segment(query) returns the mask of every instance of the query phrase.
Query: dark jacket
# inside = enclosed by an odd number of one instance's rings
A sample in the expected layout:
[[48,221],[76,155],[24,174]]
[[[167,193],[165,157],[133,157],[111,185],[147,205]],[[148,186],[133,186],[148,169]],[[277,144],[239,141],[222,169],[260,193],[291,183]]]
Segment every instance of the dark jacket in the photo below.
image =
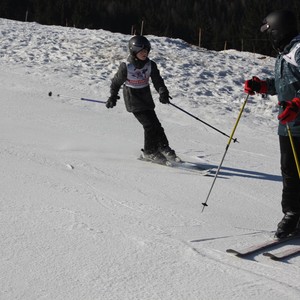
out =
[[149,80],[150,78],[158,93],[162,93],[168,89],[166,87],[155,62],[149,59],[145,61],[141,61],[131,56],[129,56],[127,63],[123,62],[121,63],[117,72],[113,77],[110,88],[111,95],[116,96],[123,84],[123,94],[127,112],[136,112],[148,110],[153,110],[155,106],[150,89]]
[[[286,46],[283,52],[279,53],[276,60],[275,67],[275,74],[274,78],[267,79],[268,90],[268,94],[274,95],[278,95],[278,99],[283,105],[285,101],[289,101],[296,97],[300,98],[300,35],[299,35],[293,39],[290,44]],[[300,136],[300,112],[297,117],[294,121],[290,123],[290,128],[293,136]],[[288,135],[286,126],[279,123],[278,130],[278,134],[284,136]],[[279,113],[280,113],[284,110],[281,106]]]

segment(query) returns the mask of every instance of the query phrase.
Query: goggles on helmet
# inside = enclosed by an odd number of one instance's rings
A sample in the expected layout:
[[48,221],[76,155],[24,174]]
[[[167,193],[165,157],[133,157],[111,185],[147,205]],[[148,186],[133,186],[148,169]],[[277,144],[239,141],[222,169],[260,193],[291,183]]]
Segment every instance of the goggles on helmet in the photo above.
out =
[[271,26],[267,23],[265,23],[265,24],[261,26],[260,31],[263,32],[267,31],[270,27]]
[[131,46],[131,50],[135,53],[137,53],[144,49],[146,49],[149,53],[149,49],[150,50],[148,46],[143,44],[135,44]]

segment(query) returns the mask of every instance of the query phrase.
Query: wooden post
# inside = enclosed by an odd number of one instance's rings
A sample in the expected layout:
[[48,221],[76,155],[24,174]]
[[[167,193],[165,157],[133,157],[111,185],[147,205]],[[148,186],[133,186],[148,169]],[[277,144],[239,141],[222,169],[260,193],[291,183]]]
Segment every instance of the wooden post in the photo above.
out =
[[28,18],[28,8],[26,11],[25,18],[25,22],[27,22]]
[[227,50],[227,41],[225,41],[224,46],[224,50]]
[[142,20],[141,28],[141,32],[140,35],[144,35],[143,34],[144,20]]
[[203,29],[199,28],[199,35],[198,46],[201,47],[201,42],[202,34],[202,30]]

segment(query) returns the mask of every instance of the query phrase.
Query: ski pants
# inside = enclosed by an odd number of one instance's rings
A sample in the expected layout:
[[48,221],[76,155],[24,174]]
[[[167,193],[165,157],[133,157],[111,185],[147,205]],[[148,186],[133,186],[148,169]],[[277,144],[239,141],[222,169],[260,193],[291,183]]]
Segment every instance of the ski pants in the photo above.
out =
[[[282,200],[281,204],[283,213],[292,212],[300,214],[300,181],[292,148],[290,140],[288,136],[279,136],[280,149],[281,157],[281,170],[283,182],[282,196]],[[300,161],[300,137],[293,137],[294,147],[297,153],[298,161]]]
[[169,145],[168,140],[166,136],[163,128],[160,123],[154,110],[145,110],[147,111],[135,112],[133,113],[136,118],[142,125],[144,129],[144,151],[147,153],[155,153],[159,148],[160,147],[164,147]]

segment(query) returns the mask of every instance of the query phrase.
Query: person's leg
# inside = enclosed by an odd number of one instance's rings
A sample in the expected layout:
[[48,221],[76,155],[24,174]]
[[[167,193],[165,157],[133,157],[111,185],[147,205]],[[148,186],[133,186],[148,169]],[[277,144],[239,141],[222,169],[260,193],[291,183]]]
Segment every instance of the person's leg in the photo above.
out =
[[[280,136],[280,142],[281,164],[281,170],[283,182],[282,197],[282,209],[283,213],[291,212],[300,213],[300,181],[299,176],[296,165],[294,156],[289,138],[285,136]],[[293,138],[294,145],[297,152],[298,158],[300,153],[300,138]]]
[[142,125],[144,129],[144,151],[147,152],[157,152],[160,145],[167,145],[168,147],[168,141],[160,122],[159,121],[155,112],[156,111],[150,110],[146,110],[148,111],[136,112],[133,114]]
[[[285,136],[280,136],[279,139],[280,144],[281,162],[281,170],[283,183],[282,194],[282,199],[281,204],[284,215],[283,219],[279,222],[277,230],[275,234],[276,237],[281,238],[286,236],[294,232],[300,225],[300,183],[299,176],[296,165],[294,156],[289,138]],[[298,158],[300,151],[300,138],[293,138],[295,148],[297,152]]]

